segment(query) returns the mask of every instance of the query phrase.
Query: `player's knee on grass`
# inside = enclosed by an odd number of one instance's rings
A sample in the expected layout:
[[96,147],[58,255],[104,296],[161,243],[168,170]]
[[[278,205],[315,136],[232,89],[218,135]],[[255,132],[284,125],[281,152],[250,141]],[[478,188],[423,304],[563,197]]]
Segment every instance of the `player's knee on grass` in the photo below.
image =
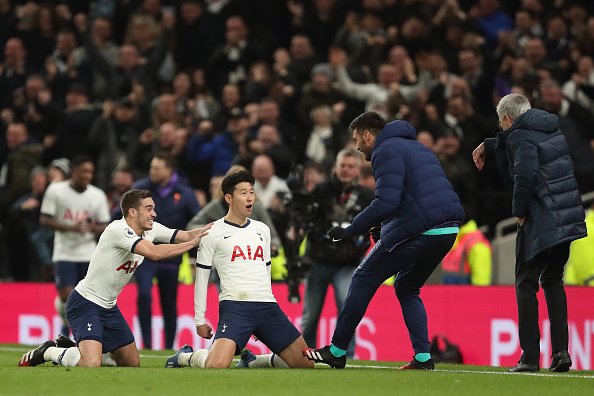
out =
[[140,367],[140,360],[139,356],[138,351],[134,342],[123,347],[117,349],[112,352],[114,359],[119,367]]
[[82,367],[101,367],[102,358],[101,360],[102,353],[102,345],[100,342],[93,340],[83,340],[79,342],[78,346],[80,353],[80,359],[77,366]]
[[138,358],[134,359],[132,359],[121,362],[122,363],[116,361],[118,367],[139,367],[140,365],[140,359]]
[[97,355],[89,355],[85,356],[81,354],[81,358],[76,366],[81,367],[100,367],[102,362],[101,358],[101,354]]
[[313,361],[311,361],[301,354],[300,358],[299,356],[296,365],[288,364],[292,368],[314,368],[314,366],[315,366]]
[[314,368],[314,362],[309,360],[303,355],[302,350],[308,347],[304,340],[302,336],[296,339],[296,340],[280,353],[277,355],[291,368]]
[[231,360],[223,356],[213,356],[211,353],[207,358],[205,364],[205,368],[229,368],[231,363]]

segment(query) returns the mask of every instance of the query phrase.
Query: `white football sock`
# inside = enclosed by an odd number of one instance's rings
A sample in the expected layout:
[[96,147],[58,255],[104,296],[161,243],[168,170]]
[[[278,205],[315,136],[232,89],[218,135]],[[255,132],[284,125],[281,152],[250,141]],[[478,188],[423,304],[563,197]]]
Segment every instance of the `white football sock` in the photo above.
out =
[[60,356],[65,350],[66,348],[53,347],[49,347],[44,353],[44,359],[47,363],[47,361],[51,361],[58,364],[58,360]]
[[111,355],[109,352],[107,353],[102,354],[102,366],[112,367],[116,367],[118,365],[117,364]]
[[63,348],[55,347],[49,347],[44,354],[44,360],[49,361],[66,366],[71,367],[75,367],[79,361],[81,356],[78,347]]
[[61,365],[69,367],[76,367],[81,357],[79,348],[77,347],[70,347],[72,348],[67,348],[65,352],[63,354],[59,362]]
[[251,368],[271,368],[269,367],[278,368],[290,368],[278,355],[274,354],[267,354],[265,355],[257,355],[255,360],[247,364]]
[[[205,349],[201,349],[189,354],[191,355],[188,362],[188,366],[193,367],[197,367],[204,368],[205,366],[206,359],[208,355],[209,350]],[[179,363],[179,358],[178,361]]]
[[187,352],[189,353],[182,352],[178,357],[178,363],[181,367],[185,367],[189,365],[189,362],[193,352]]

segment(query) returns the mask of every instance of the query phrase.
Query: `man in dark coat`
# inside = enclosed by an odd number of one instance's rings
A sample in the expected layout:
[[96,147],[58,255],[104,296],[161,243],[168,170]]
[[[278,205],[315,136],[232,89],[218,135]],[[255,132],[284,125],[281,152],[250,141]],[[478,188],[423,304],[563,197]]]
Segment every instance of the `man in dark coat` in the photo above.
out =
[[381,236],[374,247],[360,263],[354,274],[346,300],[338,318],[331,345],[318,349],[306,349],[302,352],[311,360],[328,364],[336,368],[344,368],[346,361],[346,349],[373,296],[380,285],[391,276],[396,275],[395,288],[415,354],[411,362],[401,368],[433,370],[435,365],[430,355],[426,312],[422,301],[419,296],[421,288],[435,268],[452,247],[464,215],[460,202],[435,155],[427,148],[416,140],[416,130],[409,122],[397,120],[387,124],[376,112],[364,112],[349,125],[358,150],[364,153],[366,159],[371,160],[376,186],[375,196],[371,204],[352,220],[352,224],[345,228],[333,227],[327,234],[335,242],[351,239],[381,225]]
[[510,94],[501,99],[497,107],[497,112],[502,130],[495,138],[487,139],[473,151],[473,158],[478,169],[482,170],[485,160],[496,160],[502,176],[513,183],[512,214],[516,219],[518,226],[516,245],[516,291],[519,319],[519,339],[523,353],[517,365],[508,371],[513,372],[539,372],[540,343],[537,296],[539,279],[545,294],[549,316],[553,356],[550,371],[559,372],[568,371],[572,363],[568,351],[567,303],[563,283],[564,266],[568,259],[570,242],[586,236],[585,215],[565,137],[559,127],[559,117],[539,109],[532,109],[528,99],[518,94]]

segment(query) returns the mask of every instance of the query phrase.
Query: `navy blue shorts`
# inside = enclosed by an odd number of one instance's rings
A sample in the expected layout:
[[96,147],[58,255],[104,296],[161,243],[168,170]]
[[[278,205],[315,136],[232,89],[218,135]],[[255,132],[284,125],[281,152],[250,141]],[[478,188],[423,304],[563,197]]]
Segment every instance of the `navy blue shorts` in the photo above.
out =
[[110,309],[104,308],[84,298],[74,289],[69,296],[66,305],[66,316],[76,342],[78,343],[84,340],[95,340],[102,344],[103,353],[110,352],[134,342],[134,337],[126,321],[117,306]]
[[240,353],[246,345],[252,334],[262,342],[274,353],[278,354],[285,349],[301,335],[285,314],[275,302],[260,302],[230,301],[224,300],[219,303],[219,322],[214,339],[225,338],[233,340],[237,344],[236,354]]
[[89,266],[89,262],[81,262],[61,261],[57,261],[54,265],[55,281],[57,288],[61,288],[69,286],[73,287],[77,285],[79,281],[83,279],[86,275]]

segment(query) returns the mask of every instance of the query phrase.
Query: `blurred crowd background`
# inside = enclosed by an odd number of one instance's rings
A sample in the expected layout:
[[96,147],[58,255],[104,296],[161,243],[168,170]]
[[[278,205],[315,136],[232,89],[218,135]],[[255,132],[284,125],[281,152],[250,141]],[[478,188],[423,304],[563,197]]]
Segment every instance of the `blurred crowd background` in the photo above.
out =
[[[149,173],[150,163],[156,155],[173,157],[176,180],[190,186],[201,208],[220,198],[220,180],[233,164],[250,168],[256,178],[258,199],[270,215],[282,243],[288,223],[281,195],[297,183],[310,192],[317,183],[330,178],[337,152],[353,143],[347,128],[350,121],[364,110],[377,111],[387,119],[406,119],[417,128],[418,140],[434,150],[464,205],[469,220],[473,219],[489,239],[493,238],[497,222],[510,216],[510,194],[493,168],[478,172],[472,163],[471,152],[484,138],[493,136],[499,129],[494,106],[503,95],[513,92],[525,94],[535,106],[559,115],[582,194],[594,191],[594,2],[567,0],[153,0],[37,1],[0,0],[0,280],[51,281],[51,232],[39,227],[39,208],[47,185],[70,176],[70,160],[83,153],[94,161],[94,185],[105,191],[115,212],[121,194]],[[358,176],[359,183],[373,189],[370,166],[363,160]]]

